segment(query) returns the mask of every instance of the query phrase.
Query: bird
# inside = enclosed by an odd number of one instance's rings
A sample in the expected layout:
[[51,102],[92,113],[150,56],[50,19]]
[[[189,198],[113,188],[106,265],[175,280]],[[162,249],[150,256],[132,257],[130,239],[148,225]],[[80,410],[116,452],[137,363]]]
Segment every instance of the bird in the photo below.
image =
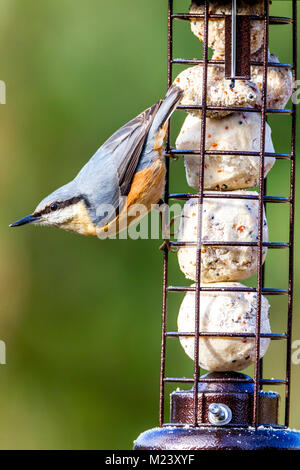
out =
[[[160,100],[123,126],[108,139],[82,168],[74,179],[45,197],[38,205],[33,213],[11,224],[10,228],[30,224],[42,226],[52,226],[86,236],[96,236],[100,238],[110,232],[115,235],[137,221],[151,210],[151,205],[161,202],[164,189],[166,169],[163,155],[164,151],[163,144],[167,129],[168,120],[183,96],[182,88],[172,84],[163,100]],[[136,205],[144,207],[144,212],[131,210]]]

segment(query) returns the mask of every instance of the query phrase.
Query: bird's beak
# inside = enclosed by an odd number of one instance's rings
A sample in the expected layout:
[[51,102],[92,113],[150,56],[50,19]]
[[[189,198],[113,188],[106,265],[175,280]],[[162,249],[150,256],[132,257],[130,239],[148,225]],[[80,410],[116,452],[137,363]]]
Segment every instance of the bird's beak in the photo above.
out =
[[15,227],[19,226],[24,225],[38,221],[41,218],[38,216],[34,216],[34,214],[31,214],[27,216],[11,224],[10,223],[10,227]]

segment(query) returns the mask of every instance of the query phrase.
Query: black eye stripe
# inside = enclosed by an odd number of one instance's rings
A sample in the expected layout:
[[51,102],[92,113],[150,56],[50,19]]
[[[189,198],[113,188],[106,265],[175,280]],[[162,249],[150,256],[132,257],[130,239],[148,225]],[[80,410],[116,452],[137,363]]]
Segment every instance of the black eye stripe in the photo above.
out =
[[[59,209],[62,209],[69,206],[73,204],[75,204],[81,200],[85,200],[85,198],[81,197],[73,197],[68,200],[64,201],[56,201],[52,203],[46,207],[41,211],[35,213],[34,215],[38,217],[39,216],[41,216],[50,213]],[[51,208],[54,206],[56,206],[55,208]]]

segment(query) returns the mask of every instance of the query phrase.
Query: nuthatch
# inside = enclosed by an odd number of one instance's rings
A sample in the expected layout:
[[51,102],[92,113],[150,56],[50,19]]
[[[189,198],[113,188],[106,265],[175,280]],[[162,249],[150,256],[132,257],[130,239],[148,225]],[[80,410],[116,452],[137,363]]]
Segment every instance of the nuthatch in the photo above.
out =
[[36,225],[52,226],[85,235],[99,236],[103,232],[107,232],[114,223],[116,234],[140,218],[135,214],[130,216],[130,207],[136,204],[142,204],[149,212],[152,204],[157,204],[161,199],[165,183],[165,166],[163,158],[163,141],[166,132],[167,122],[183,94],[182,90],[178,87],[172,85],[163,101],[159,101],[122,127],[105,142],[71,182],[61,187],[43,199],[32,214],[17,221],[9,226],[13,227],[32,223]]

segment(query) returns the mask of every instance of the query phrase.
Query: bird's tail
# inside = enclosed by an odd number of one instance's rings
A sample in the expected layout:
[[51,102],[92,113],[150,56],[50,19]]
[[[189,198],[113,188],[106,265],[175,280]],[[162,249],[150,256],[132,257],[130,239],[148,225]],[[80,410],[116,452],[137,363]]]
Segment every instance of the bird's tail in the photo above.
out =
[[169,119],[172,114],[176,108],[183,95],[183,90],[177,86],[172,85],[169,89],[163,101],[162,101],[153,121],[150,132],[154,132],[156,134],[164,125]]

